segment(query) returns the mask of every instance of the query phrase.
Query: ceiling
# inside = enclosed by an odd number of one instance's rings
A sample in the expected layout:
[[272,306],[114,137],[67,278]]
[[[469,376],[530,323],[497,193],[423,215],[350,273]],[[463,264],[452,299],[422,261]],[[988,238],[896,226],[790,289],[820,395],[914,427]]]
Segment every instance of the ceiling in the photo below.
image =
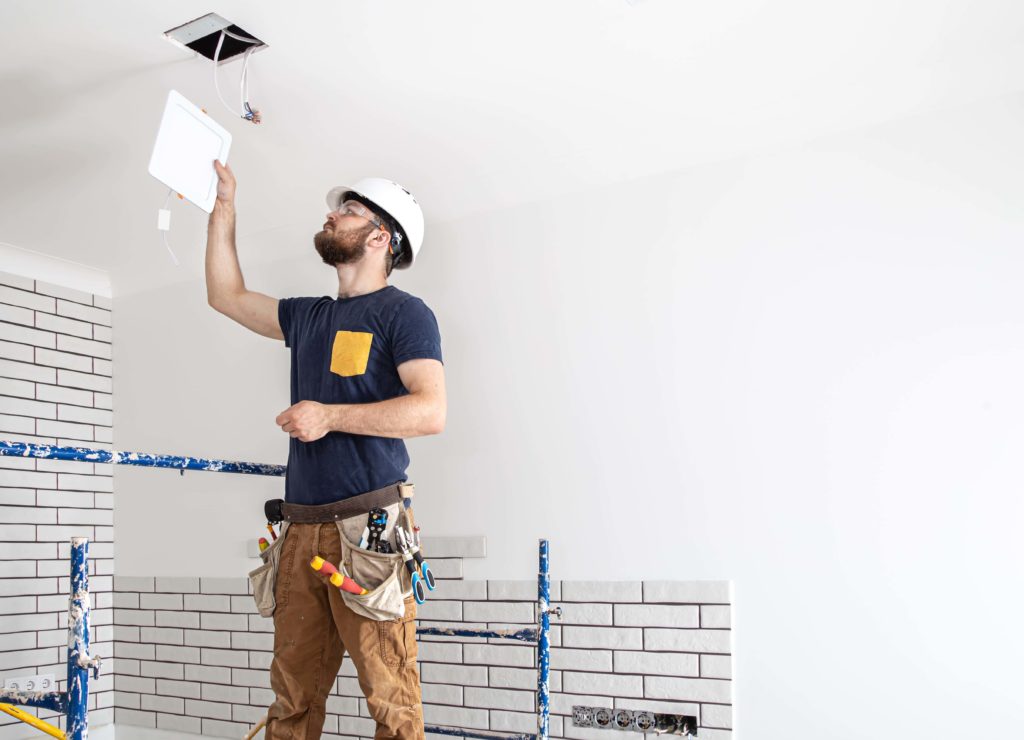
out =
[[[239,237],[279,233],[283,249],[309,250],[309,236],[322,221],[324,191],[361,175],[383,175],[404,183],[424,204],[428,225],[435,223],[758,151],[1022,89],[1024,4],[979,0],[863,0],[857,3],[787,0],[714,3],[674,0],[569,0],[538,2],[311,0],[299,3],[239,1],[156,3],[4,0],[0,7],[0,162],[0,242],[112,271],[115,293],[165,280],[201,277],[205,214],[186,204],[175,205],[171,240],[182,254],[182,267],[172,269],[155,230],[156,212],[168,192],[145,171],[167,92],[173,88],[203,107],[235,134],[230,160],[239,177]],[[269,48],[253,56],[250,68],[251,100],[266,116],[259,128],[231,116],[215,98],[211,62],[168,43],[161,32],[213,10],[267,41]],[[236,105],[240,63],[220,67],[224,95]]]

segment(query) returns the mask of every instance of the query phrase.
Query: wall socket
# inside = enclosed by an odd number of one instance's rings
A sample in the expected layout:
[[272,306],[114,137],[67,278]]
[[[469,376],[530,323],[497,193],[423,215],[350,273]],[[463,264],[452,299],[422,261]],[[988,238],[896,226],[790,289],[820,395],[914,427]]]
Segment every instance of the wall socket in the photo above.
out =
[[573,726],[647,733],[697,736],[697,722],[694,716],[657,713],[642,710],[616,709],[601,707],[573,706]]
[[38,675],[7,678],[3,682],[3,688],[7,690],[36,692],[45,692],[56,691],[57,687],[54,674],[44,674]]

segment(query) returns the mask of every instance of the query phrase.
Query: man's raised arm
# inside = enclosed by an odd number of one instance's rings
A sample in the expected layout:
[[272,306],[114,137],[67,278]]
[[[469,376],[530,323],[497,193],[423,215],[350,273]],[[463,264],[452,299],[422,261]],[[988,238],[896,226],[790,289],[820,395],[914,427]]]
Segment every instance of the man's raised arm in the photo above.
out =
[[273,339],[284,339],[278,319],[278,299],[246,289],[238,260],[235,239],[235,210],[234,201],[236,181],[229,167],[214,159],[214,166],[219,177],[217,198],[209,220],[206,259],[206,279],[209,305],[219,312],[257,333]]

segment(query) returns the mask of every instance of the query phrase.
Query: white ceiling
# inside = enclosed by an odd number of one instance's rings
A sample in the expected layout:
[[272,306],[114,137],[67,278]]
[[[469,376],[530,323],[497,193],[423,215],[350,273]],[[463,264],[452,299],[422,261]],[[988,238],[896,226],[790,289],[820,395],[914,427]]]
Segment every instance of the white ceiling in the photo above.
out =
[[[155,231],[156,212],[167,191],[146,173],[148,158],[167,92],[173,87],[207,110],[236,134],[230,161],[239,176],[239,236],[280,233],[282,248],[309,252],[309,236],[321,222],[324,190],[365,174],[384,175],[405,183],[424,205],[429,223],[602,186],[1020,89],[1024,60],[1024,3],[992,0],[866,0],[838,3],[821,0],[739,0],[715,3],[678,0],[528,0],[502,4],[480,0],[379,2],[340,0],[291,3],[230,0],[167,3],[4,0],[0,7],[0,155],[2,162],[0,241],[113,271],[115,294],[171,269]],[[214,97],[211,62],[167,43],[161,32],[214,10],[270,43],[251,63],[251,98],[267,119],[259,128],[231,118]],[[201,277],[205,214],[179,204],[171,237],[182,254],[182,275]],[[221,66],[222,88],[234,103],[240,63]]]

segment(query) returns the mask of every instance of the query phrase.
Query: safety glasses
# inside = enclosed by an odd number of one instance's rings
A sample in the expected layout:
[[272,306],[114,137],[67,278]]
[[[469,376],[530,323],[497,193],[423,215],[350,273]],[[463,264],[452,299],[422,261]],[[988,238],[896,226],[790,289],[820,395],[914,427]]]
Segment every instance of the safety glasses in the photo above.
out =
[[343,203],[337,208],[335,212],[342,216],[347,215],[353,215],[365,219],[379,228],[384,228],[380,221],[372,217],[371,211],[357,201],[351,200]]

